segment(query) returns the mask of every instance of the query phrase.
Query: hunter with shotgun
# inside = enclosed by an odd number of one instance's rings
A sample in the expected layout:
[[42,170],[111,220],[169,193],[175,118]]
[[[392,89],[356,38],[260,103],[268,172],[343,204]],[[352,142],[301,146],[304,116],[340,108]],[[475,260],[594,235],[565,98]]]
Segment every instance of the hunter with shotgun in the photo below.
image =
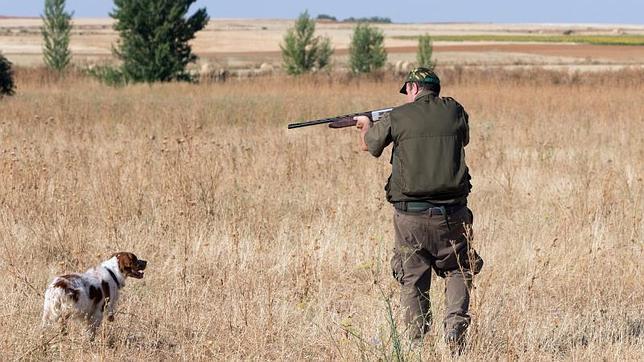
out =
[[355,125],[360,132],[360,148],[378,158],[389,144],[393,144],[391,160],[392,172],[385,187],[387,200],[394,206],[394,226],[395,242],[391,264],[393,275],[401,285],[401,302],[410,338],[420,344],[431,326],[430,289],[432,268],[445,282],[446,312],[443,321],[446,341],[453,353],[460,353],[464,346],[464,334],[470,323],[469,304],[472,277],[480,271],[483,261],[469,245],[473,215],[466,202],[471,189],[469,170],[465,162],[465,147],[469,141],[468,115],[462,106],[452,98],[439,96],[441,88],[438,76],[430,69],[421,67],[411,70],[399,91],[406,96],[406,104],[393,108],[296,124],[288,127],[326,123],[333,128]]

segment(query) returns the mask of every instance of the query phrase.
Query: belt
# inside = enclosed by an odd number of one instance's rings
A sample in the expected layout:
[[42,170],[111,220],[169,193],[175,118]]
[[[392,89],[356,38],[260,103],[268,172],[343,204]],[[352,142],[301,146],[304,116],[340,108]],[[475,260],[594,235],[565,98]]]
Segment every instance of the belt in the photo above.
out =
[[434,204],[426,201],[410,201],[406,202],[398,202],[392,203],[397,210],[405,212],[418,213],[428,211],[432,214],[450,214],[460,209],[466,205],[462,204],[442,205]]

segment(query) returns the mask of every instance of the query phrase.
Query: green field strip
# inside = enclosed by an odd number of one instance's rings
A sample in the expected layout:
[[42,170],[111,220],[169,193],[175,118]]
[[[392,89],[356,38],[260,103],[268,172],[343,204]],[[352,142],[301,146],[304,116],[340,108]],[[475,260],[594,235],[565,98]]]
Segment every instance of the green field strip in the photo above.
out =
[[[530,42],[553,43],[574,43],[598,45],[613,45],[644,46],[644,35],[437,35],[432,37],[432,41],[475,42]],[[419,36],[392,36],[391,39],[408,40],[417,40]]]

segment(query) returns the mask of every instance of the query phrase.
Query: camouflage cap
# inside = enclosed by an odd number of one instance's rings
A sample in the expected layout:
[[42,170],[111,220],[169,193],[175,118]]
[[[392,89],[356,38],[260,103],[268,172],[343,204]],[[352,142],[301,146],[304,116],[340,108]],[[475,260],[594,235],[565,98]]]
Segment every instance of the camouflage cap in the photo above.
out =
[[417,82],[429,84],[436,84],[440,85],[440,80],[436,74],[430,69],[425,67],[419,67],[410,71],[405,80],[400,91],[403,94],[407,94],[406,87],[407,82]]

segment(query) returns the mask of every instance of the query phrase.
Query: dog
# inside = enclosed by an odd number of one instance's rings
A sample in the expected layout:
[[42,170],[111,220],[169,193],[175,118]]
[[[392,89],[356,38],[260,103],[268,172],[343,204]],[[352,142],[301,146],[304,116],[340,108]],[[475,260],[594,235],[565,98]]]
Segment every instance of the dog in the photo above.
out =
[[120,289],[124,287],[126,278],[131,277],[138,279],[144,278],[144,270],[147,265],[147,261],[139,259],[135,254],[127,252],[120,252],[114,254],[107,260],[83,273],[68,274],[55,277],[46,289],[43,310],[43,327],[49,326],[54,323],[59,323],[64,333],[68,319],[83,320],[87,325],[86,333],[93,339],[103,319],[104,312],[107,311],[107,317],[110,322],[114,320],[116,305],[118,301]]

